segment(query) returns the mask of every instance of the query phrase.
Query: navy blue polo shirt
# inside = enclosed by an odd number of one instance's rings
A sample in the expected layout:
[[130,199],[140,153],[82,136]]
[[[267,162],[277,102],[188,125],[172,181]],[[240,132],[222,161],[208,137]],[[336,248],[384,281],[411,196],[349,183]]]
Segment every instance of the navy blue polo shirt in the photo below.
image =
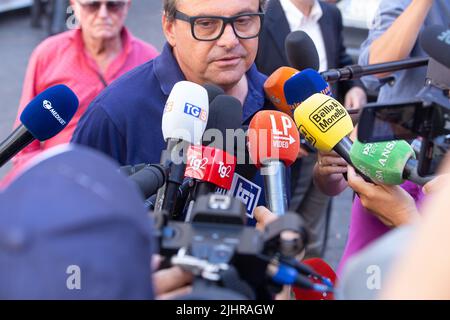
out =
[[[101,151],[115,159],[122,165],[132,165],[140,163],[159,163],[161,154],[166,147],[161,127],[164,106],[173,87],[178,82],[186,79],[173,55],[171,46],[166,44],[160,56],[134,69],[111,84],[94,100],[80,120],[71,142],[88,146]],[[263,109],[273,109],[267,103],[263,88],[266,76],[259,72],[254,64],[246,74],[248,81],[249,90],[243,108],[243,125],[248,125],[253,115]],[[259,205],[265,205],[263,179],[258,173],[252,181],[247,181],[243,178],[233,182],[233,195],[241,198],[248,206],[248,213],[251,218],[253,208]]]

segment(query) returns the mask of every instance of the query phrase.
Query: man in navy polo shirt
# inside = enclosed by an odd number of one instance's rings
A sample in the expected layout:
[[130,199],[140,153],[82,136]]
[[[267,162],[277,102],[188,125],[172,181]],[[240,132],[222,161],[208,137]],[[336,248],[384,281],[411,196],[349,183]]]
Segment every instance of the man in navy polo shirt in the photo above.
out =
[[[163,110],[167,99],[174,85],[179,81],[186,80],[200,84],[213,83],[223,88],[226,93],[239,99],[243,105],[243,125],[248,124],[255,113],[267,107],[263,87],[266,77],[257,71],[254,62],[257,52],[259,35],[263,21],[261,9],[266,0],[164,0],[163,29],[167,42],[160,56],[149,62],[136,68],[113,83],[94,100],[80,121],[73,138],[73,142],[89,146],[108,154],[122,165],[142,163],[159,163],[162,150],[166,147],[161,128]],[[259,174],[251,182],[242,180],[233,194],[253,200],[248,206],[248,215],[253,218],[253,210],[257,204],[264,205],[263,180]]]

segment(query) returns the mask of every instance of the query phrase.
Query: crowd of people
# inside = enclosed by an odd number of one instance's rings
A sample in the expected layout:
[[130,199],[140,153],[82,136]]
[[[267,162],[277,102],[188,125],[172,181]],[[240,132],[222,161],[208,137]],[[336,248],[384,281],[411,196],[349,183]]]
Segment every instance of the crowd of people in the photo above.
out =
[[[133,36],[125,26],[126,17],[133,0],[70,0],[80,27],[48,38],[35,49],[29,60],[15,126],[19,125],[20,114],[29,101],[43,90],[55,84],[67,84],[81,100],[77,113],[65,130],[56,136],[44,142],[35,141],[14,157],[14,168],[2,182],[6,191],[31,159],[45,150],[71,142],[100,151],[121,165],[133,165],[141,163],[159,163],[161,155],[166,146],[161,130],[164,106],[175,83],[185,80],[200,84],[215,84],[240,101],[243,107],[242,126],[248,125],[257,111],[274,109],[264,93],[263,83],[277,68],[288,65],[284,42],[290,32],[300,30],[308,34],[316,46],[320,62],[319,71],[343,67],[353,63],[344,46],[342,14],[332,1],[306,0],[163,0],[162,29],[167,42],[160,53],[151,45]],[[423,188],[409,181],[399,186],[380,185],[365,181],[336,153],[315,151],[302,147],[288,177],[290,181],[290,210],[301,215],[310,234],[306,257],[320,257],[323,253],[325,228],[333,197],[350,187],[354,193],[348,239],[338,270],[338,276],[344,273],[349,261],[392,230],[407,225],[416,225],[403,259],[396,262],[391,277],[376,296],[386,299],[417,298],[450,299],[450,258],[445,249],[449,219],[446,211],[450,189],[450,158],[441,168],[441,175]],[[381,0],[377,15],[378,23],[369,32],[368,38],[362,45],[358,64],[365,65],[427,55],[417,41],[422,29],[435,24],[448,26],[450,19],[450,3],[446,0]],[[414,97],[425,84],[426,71],[424,67],[387,74],[380,74],[353,81],[344,81],[332,86],[333,95],[348,109],[362,109],[367,102],[366,89],[374,90],[379,87],[379,80],[388,76],[395,77],[395,85],[382,85],[378,95],[379,103]],[[170,299],[190,292],[193,275],[176,267],[153,272],[153,290],[158,298]],[[254,212],[256,227],[262,229],[277,217],[267,210],[263,191]],[[256,174],[252,182],[264,190],[262,175]],[[160,258],[154,255],[152,269],[157,271]],[[357,127],[350,137],[357,140]],[[4,292],[0,297],[8,298],[8,293]]]

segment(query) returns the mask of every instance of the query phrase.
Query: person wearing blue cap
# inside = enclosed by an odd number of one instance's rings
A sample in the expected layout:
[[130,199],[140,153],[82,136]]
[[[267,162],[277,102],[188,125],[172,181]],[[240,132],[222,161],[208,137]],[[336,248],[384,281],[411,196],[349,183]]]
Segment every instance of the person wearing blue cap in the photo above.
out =
[[[139,190],[134,184],[119,173],[117,164],[100,153],[81,146],[63,145],[47,151],[36,157],[0,195],[0,299],[133,299],[146,300],[155,298],[155,294],[164,297],[171,291],[183,286],[191,280],[190,276],[177,269],[169,269],[163,272],[151,273],[151,259],[156,247],[151,220],[144,208]],[[34,188],[37,182],[44,182],[40,188]]]

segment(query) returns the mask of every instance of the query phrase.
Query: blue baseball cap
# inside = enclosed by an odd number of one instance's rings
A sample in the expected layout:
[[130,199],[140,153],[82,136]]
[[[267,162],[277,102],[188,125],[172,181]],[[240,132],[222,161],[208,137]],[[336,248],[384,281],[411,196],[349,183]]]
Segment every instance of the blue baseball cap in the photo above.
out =
[[151,221],[145,209],[137,186],[119,173],[117,164],[102,154],[81,146],[67,145],[49,150],[37,157],[33,165],[16,178],[7,189],[0,193],[0,299],[153,299],[151,278],[151,258],[155,243]]

